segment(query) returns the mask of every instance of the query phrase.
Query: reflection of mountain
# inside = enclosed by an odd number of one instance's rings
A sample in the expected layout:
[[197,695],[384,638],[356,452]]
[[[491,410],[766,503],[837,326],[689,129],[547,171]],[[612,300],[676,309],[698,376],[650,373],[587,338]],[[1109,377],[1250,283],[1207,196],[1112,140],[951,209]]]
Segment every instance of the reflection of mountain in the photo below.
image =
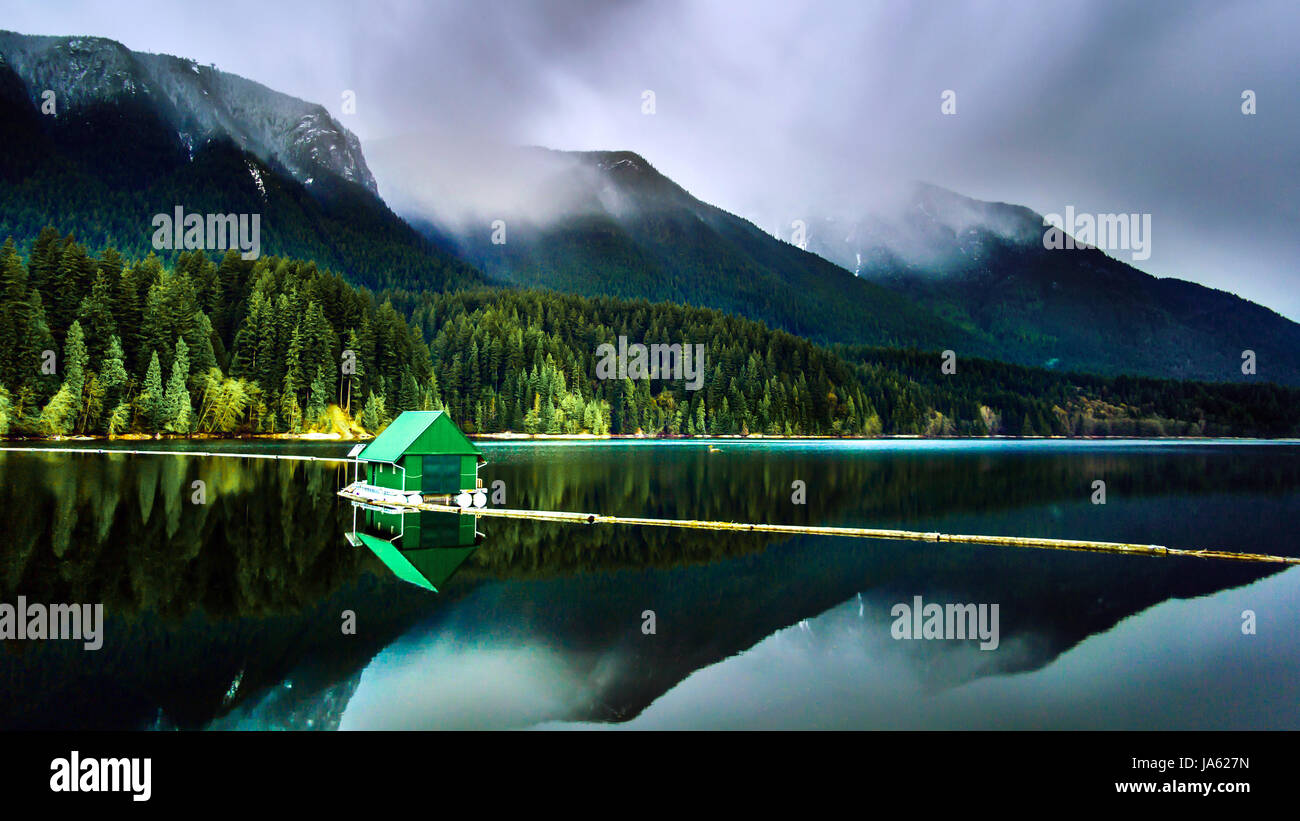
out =
[[[619,445],[583,447],[490,446],[486,481],[502,480],[509,491],[508,507],[597,512],[627,516],[934,529],[939,521],[957,514],[982,515],[1050,503],[1087,500],[1093,480],[1104,476],[1113,499],[1185,495],[1198,497],[1227,486],[1243,493],[1270,493],[1300,484],[1300,468],[1281,458],[1233,459],[1223,447],[1177,447],[1175,460],[1137,446],[1076,445],[1066,455],[1038,446],[989,443],[967,448],[917,443],[783,446],[764,452],[760,446],[737,445],[723,453],[709,455],[704,445]],[[613,537],[604,529],[496,519],[479,524],[487,540],[463,572],[468,574],[548,576],[579,570],[667,567],[720,560],[759,551],[766,542],[742,533],[699,533],[656,528],[617,528]],[[1158,529],[1148,535],[1121,529],[1103,533],[1090,526],[1072,533],[1121,540],[1131,537],[1179,545]],[[790,504],[792,480],[807,481],[807,505]],[[1205,541],[1192,532],[1183,544],[1200,546]],[[970,524],[969,532],[990,531],[988,525]],[[553,549],[562,537],[565,549]]]
[[[827,539],[799,539],[775,549],[700,566],[662,571],[620,571],[589,578],[558,577],[531,586],[494,592],[490,635],[561,637],[576,680],[592,683],[596,695],[582,713],[544,717],[558,719],[621,720],[634,716],[691,672],[741,652],[776,631],[833,608],[864,590],[882,607],[920,594],[933,601],[1000,603],[1002,649],[977,658],[968,675],[979,676],[1039,668],[1087,636],[1110,629],[1121,620],[1167,598],[1204,595],[1269,575],[1273,569],[1190,560],[1151,560],[1103,555]],[[1031,528],[1045,511],[1034,507],[1004,517],[1024,529]],[[658,634],[646,637],[640,633],[640,614],[647,609],[657,613]],[[1084,527],[1091,512],[1080,509],[1061,521],[1061,528]],[[1230,522],[1239,500],[1218,501],[1214,508]],[[959,645],[938,642],[929,649],[938,655],[955,651]],[[1181,502],[1161,502],[1168,514],[1175,514]],[[1227,525],[1204,538],[1231,536]],[[888,631],[888,618],[876,622]],[[484,553],[494,545],[490,534]]]
[[[8,538],[0,549],[0,601],[105,602],[105,648],[91,654],[58,642],[7,643],[0,660],[0,683],[7,694],[0,727],[202,726],[225,714],[234,725],[329,726],[341,713],[349,681],[381,650],[422,622],[453,653],[441,663],[458,666],[496,643],[546,647],[582,689],[583,700],[558,718],[610,720],[630,717],[695,670],[742,651],[776,631],[870,591],[875,599],[1000,602],[1003,642],[1017,654],[993,653],[983,674],[1037,667],[1083,638],[1170,596],[1198,596],[1262,577],[1268,569],[1219,563],[828,539],[769,540],[749,535],[482,521],[486,541],[435,595],[400,581],[368,554],[344,543],[352,511],[332,494],[344,478],[331,468],[187,457],[81,457],[21,455],[0,455],[0,517]],[[505,479],[510,506],[746,520],[893,524],[969,531],[1121,538],[1187,545],[1286,552],[1291,542],[1280,524],[1296,519],[1300,463],[1284,445],[1254,451],[1216,447],[1015,453],[984,447],[924,453],[911,446],[734,448],[710,456],[702,446],[491,447],[488,481]],[[1087,505],[1090,482],[1100,475],[1108,481],[1110,505]],[[808,505],[790,505],[792,479],[809,481]],[[207,481],[208,504],[190,504],[190,481]],[[642,636],[640,614],[656,611],[658,634]],[[341,634],[341,612],[357,614],[357,635]]]
[[[986,675],[992,653],[979,650],[974,643],[894,640],[888,627],[891,598],[860,597],[770,636],[746,651],[691,674],[625,726],[636,729],[901,729],[905,730],[1072,729],[1166,730],[1211,729],[1286,729],[1300,726],[1300,679],[1294,675],[1294,660],[1300,657],[1300,634],[1286,628],[1244,637],[1234,617],[1245,609],[1271,613],[1291,622],[1300,611],[1299,571],[1293,569],[1210,597],[1167,600],[1075,645],[1046,667],[1018,675]],[[363,685],[353,703],[364,703],[368,694]],[[344,727],[352,723],[355,709],[345,717]]]
[[272,688],[261,698],[217,719],[207,728],[222,730],[250,729],[255,730],[279,729],[290,730],[337,730],[346,707],[358,685],[361,675],[359,671],[349,677],[332,683],[325,683],[319,690],[311,691],[310,698],[295,698],[295,690],[302,691],[291,682]]

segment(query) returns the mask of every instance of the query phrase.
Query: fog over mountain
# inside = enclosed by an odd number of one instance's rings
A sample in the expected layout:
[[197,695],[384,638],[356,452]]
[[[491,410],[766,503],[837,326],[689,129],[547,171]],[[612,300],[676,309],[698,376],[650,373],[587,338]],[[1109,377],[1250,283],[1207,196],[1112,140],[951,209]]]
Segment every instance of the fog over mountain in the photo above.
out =
[[[571,152],[435,133],[366,141],[365,154],[379,181],[381,195],[394,210],[416,224],[436,229],[461,244],[478,245],[489,238],[494,221],[502,220],[509,229],[551,230],[568,221],[599,217],[626,222],[672,206],[694,209],[689,192],[674,181],[652,174],[660,189],[651,197],[641,188],[628,189],[621,171],[648,168],[655,159],[624,151]],[[927,183],[903,182],[864,191],[855,203],[831,210],[821,208],[787,212],[772,225],[757,224],[776,238],[802,247],[856,274],[864,267],[903,268],[925,275],[967,266],[977,249],[965,247],[991,235],[1022,246],[1041,243],[1044,217],[1025,207],[976,200]],[[727,211],[726,204],[710,203]]]
[[616,193],[602,182],[602,169],[596,164],[583,162],[578,155],[534,147],[520,147],[485,139],[469,139],[443,135],[414,135],[370,141],[363,148],[383,179],[379,193],[396,212],[417,220],[426,220],[457,233],[486,232],[494,220],[525,221],[547,228],[559,220],[609,211],[618,212],[624,208]]
[[[630,220],[649,205],[645,199],[628,197],[615,181],[616,164],[654,163],[655,157],[641,158],[609,148],[620,157],[608,159],[599,152],[572,152],[436,133],[371,140],[364,144],[366,158],[379,180],[381,195],[395,211],[417,222],[427,222],[452,235],[486,237],[494,220],[549,230],[561,221],[596,216]],[[952,237],[990,233],[1018,243],[1038,243],[1043,237],[1042,216],[1025,207],[974,200],[927,183],[900,182],[865,191],[853,202],[835,209],[813,208],[787,212],[772,224],[757,224],[775,237],[802,246],[848,270],[858,272],[854,252],[863,252],[881,262],[932,272],[966,261]],[[726,203],[711,203],[728,211]]]
[[810,210],[802,215],[791,214],[783,223],[794,227],[776,233],[861,276],[889,276],[903,270],[920,276],[944,276],[964,269],[986,257],[988,247],[994,240],[1025,247],[1040,246],[1044,235],[1043,217],[1025,206],[979,201],[927,183],[913,183],[878,192],[855,211],[846,209],[836,213]]
[[[708,4],[685,2],[388,2],[362,6],[337,0],[272,4],[235,0],[216,10],[201,2],[146,2],[123,8],[86,2],[27,4],[0,2],[5,28],[37,34],[91,34],[118,39],[132,50],[185,55],[303,99],[318,101],[363,141],[442,131],[468,139],[576,150],[634,150],[693,194],[774,232],[790,214],[856,213],[893,184],[922,179],[983,200],[1023,204],[1037,212],[1150,213],[1153,221],[1153,251],[1143,270],[1212,285],[1300,318],[1300,295],[1292,274],[1300,154],[1294,150],[1300,107],[1295,95],[1294,38],[1300,27],[1300,7],[1288,0],[1232,4],[1164,1],[1130,4],[997,2]],[[1241,94],[1249,88],[1257,97],[1257,114],[1243,115]],[[956,114],[939,111],[944,90],[956,92]],[[355,91],[355,114],[343,111],[344,91]],[[646,91],[654,92],[654,114],[644,113]]]
[[1242,351],[1251,350],[1268,363],[1267,378],[1287,385],[1300,381],[1293,353],[1300,344],[1300,326],[1269,309],[1221,290],[1147,273],[1138,248],[1148,248],[1149,227],[1129,233],[1129,249],[1045,248],[1044,215],[1022,205],[983,201],[928,183],[898,184],[865,192],[856,208],[813,210],[789,220],[792,230],[770,232],[697,197],[654,165],[654,160],[629,151],[567,152],[434,137],[376,140],[365,145],[384,197],[421,232],[499,282],[593,296],[609,295],[700,304],[760,320],[819,341],[917,346],[1048,368],[1223,381],[1251,379],[1241,368]]

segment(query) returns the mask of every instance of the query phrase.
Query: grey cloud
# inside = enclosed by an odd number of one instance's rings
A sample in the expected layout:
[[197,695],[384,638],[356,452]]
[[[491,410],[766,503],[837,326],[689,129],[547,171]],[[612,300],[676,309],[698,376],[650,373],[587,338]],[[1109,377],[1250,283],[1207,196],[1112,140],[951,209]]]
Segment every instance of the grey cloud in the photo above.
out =
[[[524,2],[356,3],[323,1],[295,4],[68,3],[34,6],[0,3],[8,28],[34,33],[81,33],[115,37],[133,49],[184,54],[339,111],[341,90],[356,90],[358,112],[340,118],[365,141],[430,133],[568,149],[626,149],[638,152],[693,193],[772,230],[778,217],[801,209],[852,212],[902,180],[922,179],[983,199],[1023,204],[1039,211],[1151,212],[1154,250],[1144,269],[1231,290],[1300,319],[1294,264],[1300,154],[1293,149],[1299,121],[1293,41],[1300,29],[1300,9],[1290,0],[1226,4],[1206,2],[1022,2],[874,3]],[[958,92],[958,114],[945,118],[938,110],[944,88]],[[1246,87],[1258,93],[1258,115],[1241,115],[1240,93]],[[642,115],[639,95],[655,90],[657,114]]]

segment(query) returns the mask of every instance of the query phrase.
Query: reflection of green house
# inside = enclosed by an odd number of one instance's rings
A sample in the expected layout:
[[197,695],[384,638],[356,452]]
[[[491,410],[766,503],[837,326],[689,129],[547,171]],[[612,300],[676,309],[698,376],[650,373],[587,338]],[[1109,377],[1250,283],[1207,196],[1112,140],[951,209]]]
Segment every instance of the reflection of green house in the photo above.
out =
[[349,542],[355,546],[364,545],[398,577],[404,581],[435,592],[448,581],[476,548],[478,537],[473,528],[473,517],[435,513],[410,513],[394,515],[375,514],[375,520],[398,519],[399,535],[380,535],[390,528],[373,520],[368,523],[372,532],[355,532],[347,534]]
[[362,528],[374,535],[393,542],[405,550],[427,548],[465,546],[473,544],[476,537],[476,517],[451,513],[436,513],[424,512],[392,513],[366,510]]
[[480,452],[464,435],[444,411],[407,411],[402,413],[356,455],[357,461],[365,466],[367,484],[411,493],[455,495],[464,490],[472,491],[478,487],[477,470],[485,461]]

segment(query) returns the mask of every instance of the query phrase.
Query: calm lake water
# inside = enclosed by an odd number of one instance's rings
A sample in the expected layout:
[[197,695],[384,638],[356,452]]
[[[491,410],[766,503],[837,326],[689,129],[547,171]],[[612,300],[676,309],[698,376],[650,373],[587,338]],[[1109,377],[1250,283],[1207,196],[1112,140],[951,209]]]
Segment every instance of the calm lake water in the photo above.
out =
[[[477,548],[417,546],[437,528],[410,529],[395,543],[438,592],[405,581],[372,549],[348,544],[354,511],[333,493],[346,481],[344,466],[189,456],[0,453],[0,601],[104,603],[104,647],[93,652],[72,641],[5,641],[0,659],[0,728],[432,729],[437,728],[1300,728],[1300,568],[1040,550],[481,519]],[[1228,442],[723,442],[710,454],[706,442],[485,444],[484,483],[505,482],[506,506],[662,517],[841,525],[1108,540],[1300,556],[1300,444]],[[981,649],[979,639],[896,639],[895,605],[922,603],[998,605],[997,649]],[[347,444],[202,443],[195,449],[340,455]],[[1106,482],[1106,504],[1092,504],[1094,480]],[[806,504],[791,501],[794,480],[806,482]]]

